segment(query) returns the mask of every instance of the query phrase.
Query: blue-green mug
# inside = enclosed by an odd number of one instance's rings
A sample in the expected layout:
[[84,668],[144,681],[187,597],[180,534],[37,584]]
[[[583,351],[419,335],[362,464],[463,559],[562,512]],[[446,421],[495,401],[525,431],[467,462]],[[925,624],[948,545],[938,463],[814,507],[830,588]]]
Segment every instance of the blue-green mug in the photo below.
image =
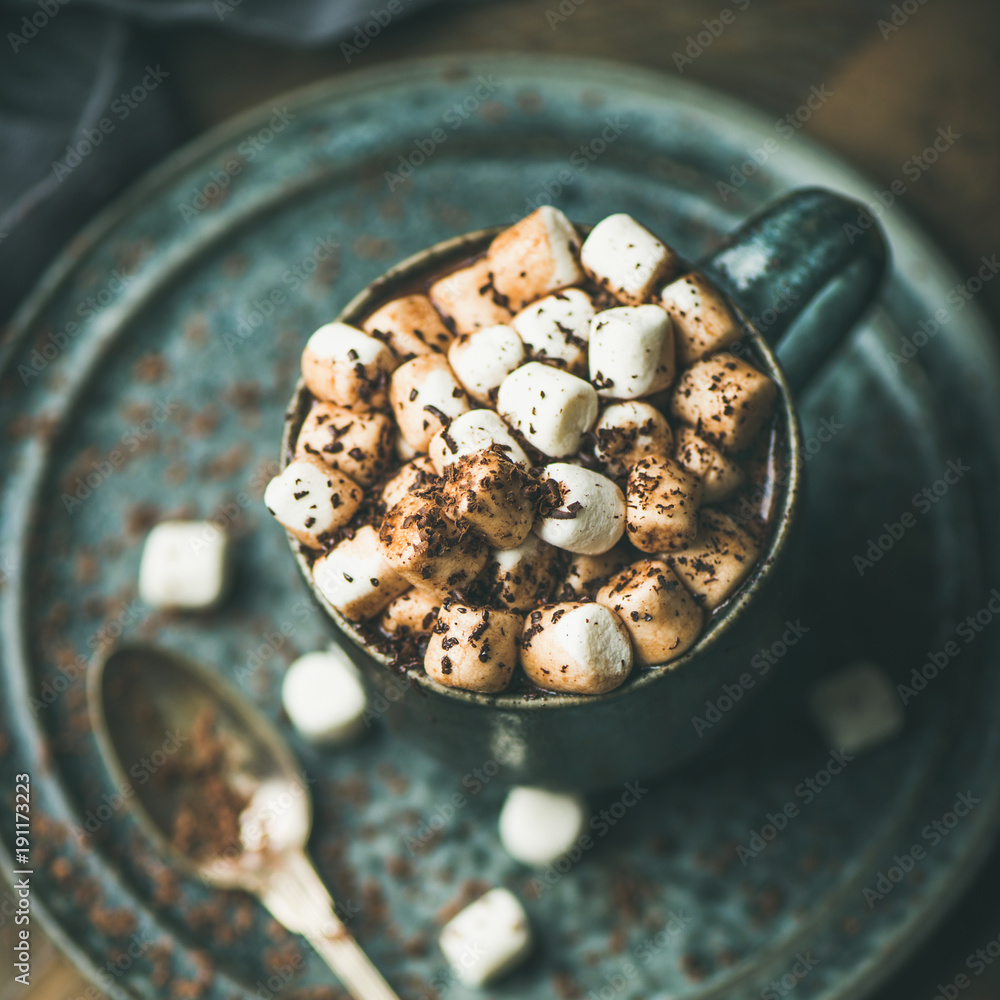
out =
[[[886,267],[887,251],[880,228],[858,204],[825,189],[797,189],[730,235],[717,250],[695,265],[725,293],[744,325],[744,338],[738,348],[777,383],[787,451],[783,494],[757,565],[748,579],[689,651],[668,665],[637,670],[622,686],[605,695],[530,697],[517,693],[484,694],[442,686],[416,670],[403,678],[389,670],[387,657],[369,647],[361,630],[333,608],[313,584],[308,560],[290,535],[291,548],[313,595],[349,642],[343,643],[372,690],[375,707],[392,729],[416,746],[464,772],[495,760],[506,782],[576,790],[598,789],[655,776],[695,756],[716,741],[750,706],[761,684],[746,691],[739,678],[748,671],[751,654],[781,634],[799,566],[795,551],[802,524],[803,470],[801,434],[793,397],[804,388],[875,298]],[[484,250],[500,226],[451,239],[412,256],[381,276],[349,303],[336,319],[354,323],[428,273],[438,273]],[[300,381],[287,412],[281,462],[288,463],[312,397]],[[710,726],[698,726],[707,702],[715,704],[737,687],[744,693]],[[870,224],[862,230],[857,224],[859,214]]]

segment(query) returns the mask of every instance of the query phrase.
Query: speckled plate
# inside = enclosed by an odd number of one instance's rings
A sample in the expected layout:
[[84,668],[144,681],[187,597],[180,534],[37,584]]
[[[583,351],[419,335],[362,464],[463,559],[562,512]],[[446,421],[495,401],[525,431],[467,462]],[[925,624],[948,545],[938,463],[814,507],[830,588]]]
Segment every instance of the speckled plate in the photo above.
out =
[[[584,223],[621,209],[639,216],[693,259],[744,217],[793,185],[822,184],[868,198],[872,188],[816,146],[778,134],[767,117],[677,80],[598,63],[503,56],[390,66],[285,97],[211,132],[143,180],[76,240],[31,297],[3,346],[2,429],[0,792],[4,868],[11,868],[13,774],[32,775],[34,911],[76,962],[114,997],[340,997],[322,963],[246,898],[210,891],[167,870],[124,813],[87,728],[82,675],[95,649],[122,636],[151,638],[213,664],[275,718],[284,664],[331,638],[259,496],[276,460],[283,413],[306,336],[391,263],[446,236],[511,219],[548,199]],[[1000,576],[997,437],[979,431],[1000,426],[997,356],[975,305],[946,304],[959,279],[900,212],[885,218],[897,264],[881,307],[847,344],[803,401],[812,525],[811,562],[793,619],[800,626],[753,718],[708,757],[650,789],[606,796],[588,849],[566,870],[534,875],[505,857],[495,834],[503,771],[494,761],[463,775],[419,757],[380,728],[358,749],[325,755],[298,745],[318,803],[313,853],[358,937],[403,996],[481,996],[450,982],[435,942],[440,920],[486,885],[507,884],[525,900],[541,940],[532,961],[484,995],[492,997],[742,997],[855,998],[870,990],[922,942],[975,872],[998,824],[1000,744],[996,627],[985,626],[907,707],[904,735],[829,776],[829,753],[803,708],[814,678],[857,656],[873,657],[901,680],[955,635],[956,623],[985,607]],[[137,604],[135,585],[141,542],[150,523],[173,513],[221,519],[236,538],[235,588],[223,608],[205,618],[158,614]],[[894,362],[902,338],[944,306],[948,319],[911,361]],[[908,511],[914,524],[861,576],[853,560]],[[765,165],[734,193],[716,187],[766,139],[777,143]],[[794,815],[751,857],[755,837],[789,803]],[[939,497],[933,491],[951,463],[971,469]],[[950,808],[965,793],[979,801],[951,826]]]

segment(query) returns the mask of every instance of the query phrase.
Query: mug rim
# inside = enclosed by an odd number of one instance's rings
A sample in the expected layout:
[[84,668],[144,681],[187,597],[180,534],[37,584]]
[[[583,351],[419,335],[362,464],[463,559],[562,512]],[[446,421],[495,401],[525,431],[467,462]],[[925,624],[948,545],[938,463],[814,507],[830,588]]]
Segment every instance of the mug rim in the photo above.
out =
[[[606,693],[591,695],[551,692],[542,697],[502,692],[490,694],[446,686],[421,673],[406,671],[406,680],[425,691],[468,704],[511,711],[552,710],[608,702],[664,680],[691,665],[733,629],[763,587],[787,545],[801,490],[802,456],[801,435],[795,403],[783,371],[771,346],[745,313],[722,289],[718,289],[740,321],[744,342],[749,342],[779,390],[786,433],[786,449],[789,458],[780,509],[776,514],[768,540],[752,571],[724,612],[682,656],[666,663],[646,666],[638,673],[634,670],[622,685]],[[330,322],[352,323],[382,301],[392,286],[411,282],[463,251],[468,257],[480,251],[507,226],[497,225],[450,237],[408,256],[378,276],[353,297]],[[291,551],[312,595],[326,613],[361,652],[375,660],[392,677],[389,656],[369,645],[359,627],[331,605],[313,581],[311,566],[299,542],[290,532],[285,532]],[[313,397],[300,374],[284,415],[279,468],[282,472],[292,459],[296,440]]]

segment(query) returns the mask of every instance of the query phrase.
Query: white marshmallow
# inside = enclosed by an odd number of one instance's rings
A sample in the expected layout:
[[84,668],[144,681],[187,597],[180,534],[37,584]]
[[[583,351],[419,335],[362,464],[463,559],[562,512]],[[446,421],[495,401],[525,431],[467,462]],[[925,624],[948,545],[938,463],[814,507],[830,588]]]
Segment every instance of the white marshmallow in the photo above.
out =
[[456,462],[463,456],[486,450],[497,444],[511,461],[523,467],[528,467],[528,458],[506,424],[493,410],[477,409],[468,412],[454,419],[447,429],[438,432],[431,441],[428,449],[429,457],[439,475],[447,466]]
[[585,802],[579,795],[552,792],[542,788],[514,787],[509,792],[500,813],[499,832],[502,845],[514,859],[526,865],[542,867],[557,861],[575,845],[583,833],[590,814]]
[[568,373],[537,362],[530,362],[508,375],[499,388],[496,406],[501,415],[532,444],[546,455],[558,458],[576,453],[580,448],[583,436],[594,424],[598,411],[597,393],[589,383]]
[[308,340],[301,359],[303,377],[310,391],[319,399],[346,407],[377,408],[385,405],[388,375],[397,365],[391,351],[384,343],[345,323],[333,322],[318,328]]
[[533,303],[522,310],[514,317],[511,324],[520,336],[526,349],[533,358],[552,362],[574,372],[583,371],[586,367],[588,342],[590,335],[590,323],[594,315],[594,308],[589,296],[578,288],[568,288]]
[[711,286],[703,275],[694,272],[674,281],[662,290],[661,302],[672,318],[680,363],[684,368],[713,352],[729,348],[741,338],[741,329],[723,296]]
[[814,687],[808,700],[813,720],[823,734],[828,748],[839,749],[850,755],[859,754],[883,744],[898,735],[904,724],[903,707],[890,679],[882,668],[869,661],[858,661],[819,681]]
[[550,592],[555,583],[557,549],[542,541],[533,534],[529,534],[522,544],[515,548],[491,550],[485,567],[478,580],[488,587],[488,602],[490,606],[500,606],[523,612],[533,609],[544,595]]
[[586,239],[581,250],[581,261],[585,270],[597,282],[623,303],[638,305],[649,298],[655,286],[673,277],[679,269],[679,261],[676,254],[633,218],[627,214],[619,213],[607,217],[596,225]]
[[673,381],[675,373],[675,350],[671,321],[665,310],[655,305],[613,308],[599,313],[592,319],[589,353],[590,380],[597,386],[599,395],[606,398],[633,399],[652,394],[668,387]]
[[276,477],[271,480],[265,490],[264,503],[271,514],[299,541],[312,548],[321,548],[326,535],[347,523],[362,501],[362,489],[345,475],[330,468],[318,458],[302,457],[294,460]]
[[416,357],[400,366],[393,374],[389,394],[393,411],[400,433],[417,452],[425,452],[431,438],[452,419],[469,410],[468,400],[446,358],[439,354],[424,354]]
[[510,971],[530,954],[533,944],[533,935],[527,915],[517,898],[506,889],[498,888],[488,892],[463,910],[444,926],[440,938],[441,950],[458,979],[464,984],[473,987],[480,987]]
[[493,274],[489,258],[484,257],[467,267],[453,272],[435,282],[429,290],[429,296],[436,308],[450,319],[459,334],[494,325],[509,323],[512,315],[493,285]]
[[658,455],[669,455],[673,447],[673,434],[667,421],[661,412],[651,405],[643,402],[628,401],[611,404],[604,409],[594,428],[596,440],[595,455],[613,476],[620,477],[627,475],[632,466],[644,457]]
[[372,526],[368,525],[358,529],[353,539],[343,539],[330,552],[318,558],[313,565],[313,580],[323,596],[349,620],[360,621],[379,613],[396,597],[409,588],[409,584],[388,565],[378,545],[378,534]]
[[499,324],[461,335],[453,341],[448,350],[448,359],[452,369],[469,396],[481,403],[488,404],[492,402],[501,383],[508,374],[524,363],[525,357],[524,347],[518,334],[511,326]]
[[411,295],[390,301],[370,316],[363,324],[366,332],[387,343],[398,357],[405,359],[422,354],[446,352],[453,337],[430,301],[425,295]]
[[367,696],[356,669],[343,651],[335,647],[328,651],[308,653],[295,660],[289,667],[283,680],[281,694],[283,707],[290,721],[303,737],[312,742],[327,745],[347,743],[360,735],[365,730],[364,715],[367,705]]
[[226,589],[228,574],[228,538],[224,532],[210,522],[194,521],[164,521],[152,528],[144,543],[139,572],[139,598],[149,607],[191,610],[206,610],[218,604]]
[[425,455],[413,459],[403,466],[399,470],[384,486],[381,495],[381,501],[385,506],[387,512],[409,492],[413,489],[433,484],[435,480],[435,471],[429,457]]
[[608,551],[619,541],[625,529],[626,517],[626,506],[623,492],[613,481],[595,471],[567,463],[554,463],[545,467],[543,478],[553,478],[559,485],[562,501],[556,511],[568,515],[561,518],[550,513],[536,521],[534,531],[543,541],[571,552],[586,555],[597,555]]

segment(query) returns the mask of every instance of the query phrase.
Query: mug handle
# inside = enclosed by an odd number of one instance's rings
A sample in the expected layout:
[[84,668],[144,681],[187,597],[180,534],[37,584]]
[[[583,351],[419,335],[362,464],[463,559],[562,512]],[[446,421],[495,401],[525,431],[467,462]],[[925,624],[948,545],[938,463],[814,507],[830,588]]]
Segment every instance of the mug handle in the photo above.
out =
[[[863,205],[823,188],[804,188],[793,191],[733,232],[697,267],[740,308],[751,325],[773,346],[793,393],[803,389],[874,300],[886,270],[888,253],[882,228]],[[792,326],[799,315],[812,304],[808,321]]]

